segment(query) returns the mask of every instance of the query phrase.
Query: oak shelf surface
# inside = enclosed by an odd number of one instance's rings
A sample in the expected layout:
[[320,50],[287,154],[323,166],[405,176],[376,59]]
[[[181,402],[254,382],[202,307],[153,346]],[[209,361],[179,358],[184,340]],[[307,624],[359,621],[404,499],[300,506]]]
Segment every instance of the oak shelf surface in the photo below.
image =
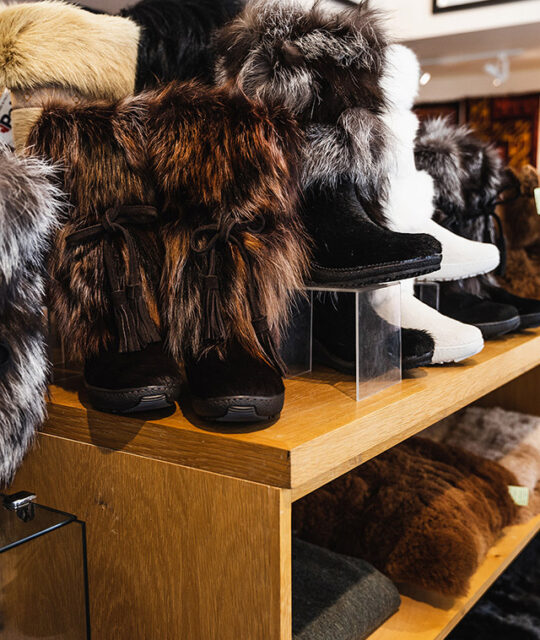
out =
[[425,602],[402,595],[402,603],[399,611],[370,636],[368,640],[440,640],[444,639],[463,618],[532,539],[540,530],[540,515],[525,524],[508,527],[502,537],[489,551],[486,558],[471,580],[469,592],[466,596],[458,599],[446,607],[433,603]]
[[292,500],[300,497],[411,436],[540,364],[540,329],[488,343],[481,354],[462,363],[448,367],[435,367],[415,370],[406,380],[359,403],[344,393],[343,377],[331,371],[320,371],[286,382],[286,404],[280,420],[254,432],[251,427],[232,432],[224,428],[201,423],[191,413],[188,401],[181,400],[179,409],[169,415],[114,416],[93,410],[87,406],[79,377],[65,373],[51,387],[48,421],[44,429],[47,434],[277,487],[291,489]]

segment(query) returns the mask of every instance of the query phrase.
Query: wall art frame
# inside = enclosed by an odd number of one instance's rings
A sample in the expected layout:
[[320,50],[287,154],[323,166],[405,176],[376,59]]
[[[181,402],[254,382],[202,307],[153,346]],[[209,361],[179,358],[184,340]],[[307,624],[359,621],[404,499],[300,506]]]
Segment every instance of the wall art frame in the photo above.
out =
[[457,11],[469,9],[486,7],[496,5],[505,4],[513,2],[521,2],[525,0],[442,0],[433,0],[433,13],[436,14],[444,13],[452,11]]

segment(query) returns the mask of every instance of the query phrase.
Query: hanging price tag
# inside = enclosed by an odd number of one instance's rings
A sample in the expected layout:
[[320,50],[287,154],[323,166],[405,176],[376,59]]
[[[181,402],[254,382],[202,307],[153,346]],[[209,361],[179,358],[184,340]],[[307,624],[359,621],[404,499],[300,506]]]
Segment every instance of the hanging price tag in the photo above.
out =
[[512,498],[516,505],[521,506],[528,506],[529,502],[529,490],[527,487],[519,486],[515,486],[509,485],[508,489]]
[[12,108],[10,94],[6,88],[0,95],[0,141],[3,142],[12,148],[14,147],[11,117],[11,112]]
[[536,204],[537,212],[540,216],[540,188],[536,188],[534,191],[535,200]]

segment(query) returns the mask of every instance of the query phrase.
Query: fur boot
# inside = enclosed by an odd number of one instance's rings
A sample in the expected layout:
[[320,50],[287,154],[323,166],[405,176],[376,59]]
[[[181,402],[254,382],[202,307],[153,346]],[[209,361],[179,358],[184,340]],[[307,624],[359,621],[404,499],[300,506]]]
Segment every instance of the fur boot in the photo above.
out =
[[466,593],[471,577],[504,527],[516,521],[518,511],[508,492],[508,485],[516,481],[513,475],[496,463],[484,460],[457,448],[438,444],[422,438],[413,438],[388,451],[295,503],[293,514],[293,528],[299,537],[337,552],[365,559],[393,580],[450,596],[459,596]]
[[[502,224],[494,210],[503,186],[502,162],[495,148],[479,139],[466,127],[456,127],[441,119],[424,122],[418,138],[417,162],[433,173],[436,179],[439,214],[443,223],[471,240],[487,242],[498,242],[501,249],[501,263],[499,271],[504,274],[506,263],[506,246]],[[486,338],[497,337],[519,328],[532,328],[540,325],[540,302],[515,296],[498,286],[494,276],[488,275],[465,280],[457,285],[441,289],[441,298],[445,304],[444,312],[461,321],[471,323],[480,328]],[[462,206],[456,206],[456,195],[446,202],[444,196],[460,178]],[[458,164],[462,170],[458,173],[454,170]]]
[[388,39],[377,13],[368,9],[364,1],[357,8],[336,13],[325,10],[319,5],[307,10],[299,4],[255,1],[248,4],[242,13],[216,36],[217,62],[216,79],[219,84],[233,82],[250,97],[282,104],[294,114],[304,131],[305,139],[301,178],[305,194],[303,213],[307,228],[314,240],[314,266],[311,277],[317,282],[356,284],[394,280],[407,271],[432,272],[439,263],[440,245],[431,238],[421,235],[393,233],[381,226],[385,221],[382,204],[388,189],[389,154],[384,152],[393,142],[383,116],[386,104],[381,82]]
[[135,90],[138,91],[174,80],[188,80],[196,78],[209,83],[213,80],[214,63],[211,46],[212,33],[239,12],[242,7],[242,0],[142,0],[121,11],[121,15],[134,21],[141,29]]
[[23,148],[31,124],[36,120],[43,102],[55,96],[76,103],[81,97],[117,100],[134,92],[140,27],[126,18],[93,13],[58,0],[45,0],[41,2],[0,5],[0,87],[5,86],[11,91],[14,110],[30,108],[22,120],[23,127],[19,129],[19,121],[14,117],[13,130],[17,149]]
[[162,291],[169,346],[174,354],[184,359],[193,394],[198,401],[198,412],[207,417],[214,417],[209,405],[226,415],[233,398],[240,396],[256,398],[242,406],[254,407],[258,416],[269,417],[281,410],[283,387],[279,376],[280,360],[277,351],[279,336],[287,320],[292,293],[302,286],[307,266],[307,244],[297,209],[298,187],[297,171],[300,137],[296,123],[282,107],[267,107],[250,101],[237,90],[207,88],[193,81],[187,85],[174,83],[147,95],[149,110],[149,149],[152,166],[161,195],[165,220],[163,235],[166,250]]
[[72,207],[68,220],[56,236],[49,262],[51,307],[69,356],[73,360],[86,361],[86,381],[96,407],[113,410],[134,410],[147,396],[163,394],[162,402],[169,405],[177,388],[175,365],[153,345],[160,342],[160,320],[158,306],[158,292],[164,253],[160,238],[155,195],[146,152],[146,128],[147,112],[143,102],[136,98],[128,98],[116,103],[95,102],[75,107],[61,103],[52,103],[46,107],[30,133],[28,150],[61,163],[63,167],[63,188],[68,193]]
[[45,257],[53,233],[60,221],[61,205],[61,192],[52,184],[53,172],[50,165],[35,159],[18,158],[4,146],[0,146],[0,158],[2,169],[0,176],[0,487],[9,484],[33,439],[35,432],[45,418],[45,398],[48,370],[44,333],[44,289]]

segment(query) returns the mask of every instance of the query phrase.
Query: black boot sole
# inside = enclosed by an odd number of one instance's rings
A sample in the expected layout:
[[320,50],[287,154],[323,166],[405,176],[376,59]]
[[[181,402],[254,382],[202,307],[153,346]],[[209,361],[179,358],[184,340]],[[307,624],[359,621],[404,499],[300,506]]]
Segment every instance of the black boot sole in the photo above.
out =
[[210,398],[192,398],[193,411],[200,417],[206,420],[221,422],[258,422],[271,420],[279,417],[284,404],[284,393],[274,396],[251,396],[247,395]]
[[180,383],[168,385],[156,385],[131,389],[111,390],[93,386],[85,383],[91,405],[98,410],[113,413],[123,414],[158,410],[173,407],[180,393]]
[[[344,360],[328,351],[320,342],[314,339],[313,342],[313,355],[314,361],[348,375],[356,376],[356,367],[354,362]],[[402,359],[402,370],[406,370],[429,365],[432,361],[433,353],[431,350],[426,353]]]
[[502,321],[473,324],[481,330],[484,339],[490,339],[497,338],[519,329],[521,325],[521,318],[518,316]]
[[540,313],[532,313],[530,314],[520,315],[520,322],[519,329],[526,329],[535,328],[540,326]]
[[441,261],[441,255],[435,255],[424,258],[345,269],[326,268],[316,264],[312,264],[310,277],[305,286],[331,286],[341,288],[356,287],[379,284],[417,277],[437,271],[440,267]]

